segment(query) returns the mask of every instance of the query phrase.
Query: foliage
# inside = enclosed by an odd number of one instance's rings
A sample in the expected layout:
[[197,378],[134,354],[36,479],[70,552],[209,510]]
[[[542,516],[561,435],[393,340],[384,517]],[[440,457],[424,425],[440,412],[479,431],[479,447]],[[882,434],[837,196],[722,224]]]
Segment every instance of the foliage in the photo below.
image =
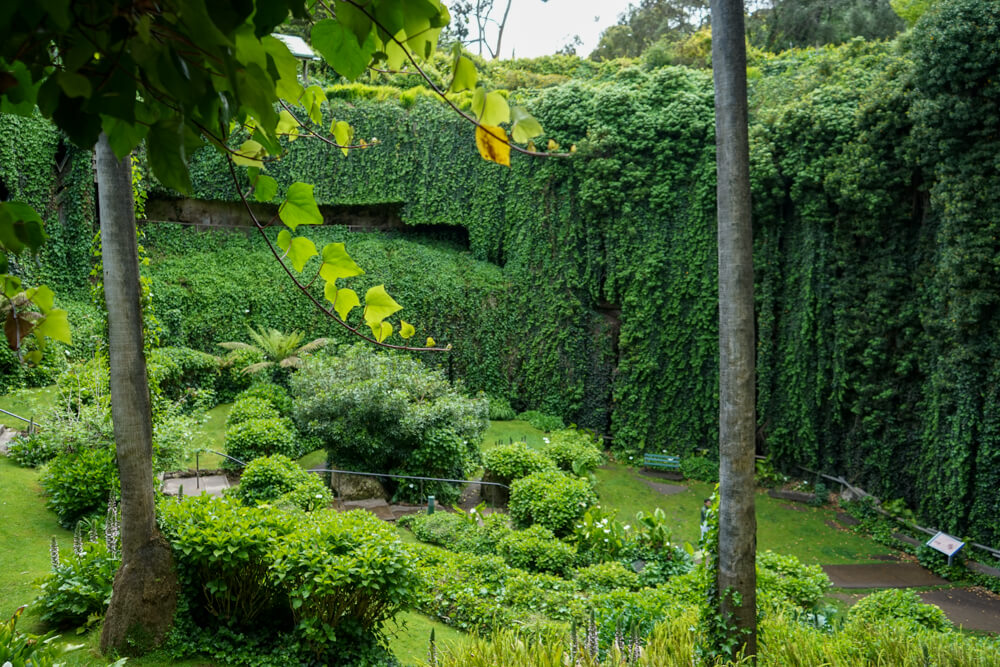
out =
[[233,495],[249,506],[264,503],[279,505],[289,505],[307,511],[327,507],[332,501],[332,495],[320,476],[306,471],[294,461],[280,454],[258,458],[250,462],[243,471],[239,485],[232,491]]
[[[226,451],[228,455],[246,463],[257,458],[279,454],[288,457],[296,457],[301,454],[299,446],[296,441],[296,434],[294,426],[290,420],[278,417],[260,419],[252,419],[234,425],[226,429]],[[227,460],[226,466],[237,465]]]
[[292,410],[292,399],[285,388],[273,383],[255,383],[239,393],[236,397],[235,402],[245,398],[252,398],[263,399],[269,401],[281,417],[290,417]]
[[542,449],[542,453],[556,463],[561,470],[583,476],[591,472],[606,461],[599,445],[599,441],[591,434],[581,430],[571,428],[553,431]]
[[615,519],[616,511],[605,509],[600,505],[593,505],[587,509],[574,525],[572,540],[576,543],[581,562],[597,563],[618,558],[626,542],[629,538],[627,527]]
[[819,565],[805,565],[793,556],[777,554],[769,550],[757,554],[758,589],[772,596],[777,596],[807,610],[815,607],[832,586],[830,581]]
[[198,434],[199,420],[193,415],[178,414],[174,413],[162,416],[153,425],[153,471],[171,471],[183,468],[193,453],[198,443],[196,439]]
[[115,575],[121,563],[120,553],[110,552],[107,539],[94,539],[83,541],[80,535],[81,528],[78,523],[74,546],[74,553],[65,560],[61,560],[52,573],[43,579],[40,585],[40,594],[36,602],[40,607],[42,620],[52,625],[73,627],[85,624],[92,616],[103,617],[110,601]]
[[535,524],[523,530],[512,531],[500,540],[497,546],[497,551],[508,565],[530,571],[565,576],[572,566],[576,556],[575,548],[555,538],[551,530],[539,524]]
[[510,404],[509,400],[504,397],[497,397],[489,396],[487,398],[489,402],[489,419],[493,421],[508,421],[516,419],[516,413]]
[[282,370],[296,369],[301,366],[303,358],[327,345],[330,341],[326,338],[319,338],[301,345],[304,335],[300,330],[286,334],[275,329],[263,329],[259,331],[249,329],[249,334],[253,344],[238,342],[223,342],[218,345],[228,350],[259,351],[264,359],[240,369],[247,374],[255,374],[266,369],[271,369],[273,377],[283,378]]
[[30,435],[20,436],[11,442],[9,456],[20,465],[36,467],[49,461],[61,453],[66,452],[72,453],[85,449],[109,446],[113,444],[113,435],[108,408],[92,405],[83,405],[76,411],[54,410],[45,416],[45,427]]
[[719,470],[719,462],[703,456],[691,456],[680,458],[681,474],[687,479],[692,479],[709,482],[718,482]]
[[585,514],[586,509],[596,502],[596,497],[587,480],[570,477],[560,472],[541,472],[529,475],[512,483],[509,504],[510,515],[514,522],[521,526],[541,525],[549,529],[559,537],[572,532],[575,521]]
[[876,626],[895,621],[904,621],[928,630],[937,631],[950,630],[953,626],[942,610],[934,605],[923,603],[917,593],[911,590],[899,589],[888,589],[875,592],[865,597],[848,610],[848,622],[869,626]]
[[445,547],[453,551],[474,554],[484,556],[497,554],[498,545],[503,538],[512,532],[509,522],[503,513],[493,513],[485,516],[480,524],[478,520],[479,510],[474,507],[468,514],[457,512],[436,512],[432,514],[405,515],[396,524],[409,527],[420,541]]
[[282,416],[270,400],[253,396],[248,396],[243,391],[234,403],[226,419],[227,428],[252,420],[269,419],[280,419]]
[[518,414],[517,419],[528,422],[536,429],[547,432],[565,428],[565,425],[560,417],[548,414],[535,410],[529,410]]
[[757,47],[776,52],[791,48],[843,43],[853,38],[861,38],[865,40],[877,40],[890,38],[903,29],[904,25],[888,0],[840,0],[836,3],[823,0],[774,0],[754,12],[747,20],[747,30],[751,43]]
[[147,360],[147,366],[150,382],[156,385],[167,400],[176,402],[181,401],[188,410],[214,407],[214,392],[220,376],[219,359],[209,354],[185,347],[161,347],[150,350]]
[[641,0],[637,5],[630,4],[626,12],[620,15],[618,23],[608,28],[602,33],[598,45],[590,57],[596,60],[638,56],[656,41],[676,41],[696,31],[700,26],[708,21],[708,3],[704,0]]
[[[291,379],[295,420],[304,434],[319,438],[332,460],[344,469],[368,472],[385,472],[452,479],[467,479],[478,460],[478,444],[487,425],[485,400],[469,398],[451,386],[441,372],[430,370],[416,359],[375,352],[357,345],[338,357],[311,357]],[[446,504],[456,498],[459,490],[450,483],[425,483],[424,490]],[[409,487],[401,486],[396,493],[406,493]]]
[[16,629],[16,623],[26,607],[20,607],[9,620],[0,623],[0,659],[4,664],[21,665],[30,665],[34,667],[53,667],[60,656],[60,652],[53,642],[58,636],[51,632],[42,636],[38,636],[21,632]]
[[78,520],[102,508],[111,494],[118,494],[119,483],[115,452],[111,445],[83,448],[71,453],[66,453],[53,459],[42,472],[39,482],[47,497],[46,504],[57,516],[60,523],[67,527],[75,525]]
[[639,576],[631,569],[617,561],[610,561],[579,568],[575,572],[575,581],[581,591],[597,593],[605,593],[616,589],[627,590],[634,590],[639,588]]
[[554,471],[556,468],[552,459],[522,442],[516,442],[512,444],[501,445],[483,452],[482,461],[487,475],[491,481],[495,481],[508,485],[513,481],[538,472]]

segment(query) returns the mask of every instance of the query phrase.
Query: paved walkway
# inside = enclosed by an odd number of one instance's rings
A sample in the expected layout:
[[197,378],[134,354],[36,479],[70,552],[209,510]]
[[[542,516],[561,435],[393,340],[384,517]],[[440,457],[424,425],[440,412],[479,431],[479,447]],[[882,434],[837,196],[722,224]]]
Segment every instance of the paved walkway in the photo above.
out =
[[898,563],[855,564],[845,565],[822,565],[823,570],[837,588],[905,588],[929,586],[947,586],[949,582],[917,564],[917,563]]
[[163,480],[162,490],[165,495],[177,496],[180,487],[182,486],[185,497],[203,494],[216,495],[221,495],[225,489],[230,487],[228,480],[225,475],[210,475],[208,476],[201,476],[199,481],[194,477],[182,477]]

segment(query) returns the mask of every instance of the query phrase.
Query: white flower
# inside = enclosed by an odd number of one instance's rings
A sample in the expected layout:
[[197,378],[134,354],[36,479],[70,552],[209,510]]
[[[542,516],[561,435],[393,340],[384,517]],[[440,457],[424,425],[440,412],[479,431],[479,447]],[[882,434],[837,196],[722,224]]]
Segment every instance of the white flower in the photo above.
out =
[[551,443],[550,442],[550,439],[547,437],[543,437],[543,441],[547,444]]
[[627,531],[630,530],[630,526],[629,524],[625,524],[623,527],[623,529]]
[[605,543],[609,542],[609,541],[606,537],[604,540]]
[[606,534],[608,534],[612,531],[608,528],[607,528],[602,531]]

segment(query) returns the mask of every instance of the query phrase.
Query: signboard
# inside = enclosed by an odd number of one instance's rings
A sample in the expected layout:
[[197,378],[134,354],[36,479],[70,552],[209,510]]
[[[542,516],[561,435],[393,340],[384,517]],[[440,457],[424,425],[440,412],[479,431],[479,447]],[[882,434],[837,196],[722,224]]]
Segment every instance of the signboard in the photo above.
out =
[[949,558],[949,566],[954,555],[965,546],[965,543],[955,537],[949,535],[942,532],[939,532],[925,544],[944,554]]

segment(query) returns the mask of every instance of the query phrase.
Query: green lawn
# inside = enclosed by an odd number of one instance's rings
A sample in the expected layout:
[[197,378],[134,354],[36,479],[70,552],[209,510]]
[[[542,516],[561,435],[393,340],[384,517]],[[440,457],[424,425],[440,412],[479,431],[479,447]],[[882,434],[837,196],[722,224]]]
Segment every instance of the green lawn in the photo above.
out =
[[[220,452],[225,452],[225,441],[226,421],[232,406],[231,402],[218,405],[207,411],[204,422],[200,426],[199,433],[198,446],[204,449]],[[198,457],[201,469],[218,469],[221,465],[222,457],[216,454],[208,452],[201,452]],[[193,469],[195,465],[195,457],[193,454],[185,465]]]
[[540,448],[544,443],[545,433],[531,426],[528,422],[517,420],[509,421],[493,421],[483,437],[481,448],[488,449],[501,444],[507,444],[511,442],[524,442],[534,448]]
[[[0,397],[0,408],[28,419],[38,419],[44,422],[44,416],[52,406],[56,399],[56,387],[53,385],[48,387],[33,389],[23,389]],[[28,423],[0,412],[0,423],[18,430],[25,430]]]

